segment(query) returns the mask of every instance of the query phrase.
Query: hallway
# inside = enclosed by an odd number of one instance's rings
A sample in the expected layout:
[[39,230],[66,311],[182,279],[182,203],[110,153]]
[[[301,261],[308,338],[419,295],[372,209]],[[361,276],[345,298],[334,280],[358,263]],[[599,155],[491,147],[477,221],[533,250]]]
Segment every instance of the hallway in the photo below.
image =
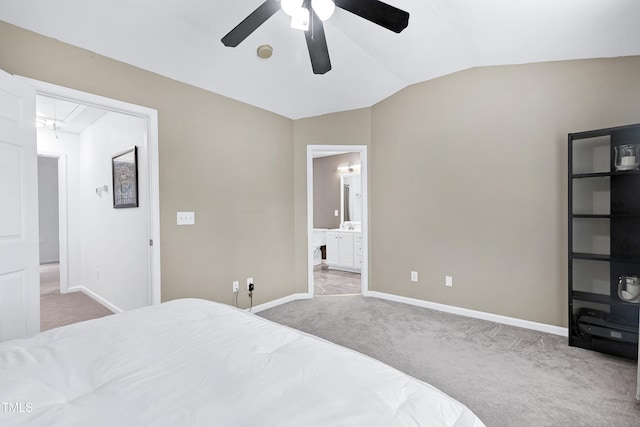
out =
[[59,290],[60,286],[59,280],[60,274],[59,263],[52,263],[50,264],[41,264],[40,269],[40,323],[41,331],[45,331],[51,329],[61,326],[101,317],[112,314],[112,312],[88,296],[81,292],[72,292],[65,294],[61,294]]

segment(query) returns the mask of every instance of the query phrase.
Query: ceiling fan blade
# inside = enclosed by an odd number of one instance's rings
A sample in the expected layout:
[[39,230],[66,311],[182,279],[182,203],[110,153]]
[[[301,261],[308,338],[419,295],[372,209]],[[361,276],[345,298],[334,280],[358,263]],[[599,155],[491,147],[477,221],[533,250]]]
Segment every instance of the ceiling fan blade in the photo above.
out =
[[409,13],[390,5],[377,0],[335,0],[335,5],[352,13],[394,32],[399,33],[408,26],[409,17]]
[[230,47],[236,47],[280,9],[280,3],[275,0],[266,0],[265,2],[249,15],[225,36],[221,40],[224,45]]
[[322,21],[317,16],[313,10],[310,10],[311,20],[309,30],[305,31],[305,35],[313,71],[314,74],[324,74],[332,69],[323,25]]

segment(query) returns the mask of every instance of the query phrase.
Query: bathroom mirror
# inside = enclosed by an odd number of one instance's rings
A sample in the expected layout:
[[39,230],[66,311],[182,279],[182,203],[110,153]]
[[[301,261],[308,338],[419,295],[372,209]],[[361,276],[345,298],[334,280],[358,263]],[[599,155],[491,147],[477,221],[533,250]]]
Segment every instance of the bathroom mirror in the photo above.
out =
[[340,207],[340,213],[341,225],[350,222],[360,223],[362,219],[362,202],[361,179],[360,173],[341,174],[340,181],[340,187],[341,191],[340,198],[341,202]]

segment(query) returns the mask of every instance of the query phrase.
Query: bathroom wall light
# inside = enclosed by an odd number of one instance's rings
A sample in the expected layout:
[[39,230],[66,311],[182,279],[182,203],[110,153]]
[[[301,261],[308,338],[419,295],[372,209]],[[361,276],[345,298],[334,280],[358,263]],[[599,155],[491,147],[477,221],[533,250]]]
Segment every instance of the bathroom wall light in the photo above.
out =
[[354,165],[349,164],[348,166],[342,166],[337,168],[337,170],[342,171],[344,171],[353,172],[355,168],[360,168],[361,166],[360,164]]

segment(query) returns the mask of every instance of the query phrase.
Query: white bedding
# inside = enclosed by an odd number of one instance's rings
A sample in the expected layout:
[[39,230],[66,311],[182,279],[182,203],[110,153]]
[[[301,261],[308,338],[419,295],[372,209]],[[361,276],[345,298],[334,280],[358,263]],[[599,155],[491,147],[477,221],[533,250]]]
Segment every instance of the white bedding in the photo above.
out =
[[0,425],[61,426],[326,426],[483,426],[482,422],[466,407],[433,387],[369,357],[271,322],[232,307],[203,300],[184,299],[47,331],[29,339],[0,343]]

